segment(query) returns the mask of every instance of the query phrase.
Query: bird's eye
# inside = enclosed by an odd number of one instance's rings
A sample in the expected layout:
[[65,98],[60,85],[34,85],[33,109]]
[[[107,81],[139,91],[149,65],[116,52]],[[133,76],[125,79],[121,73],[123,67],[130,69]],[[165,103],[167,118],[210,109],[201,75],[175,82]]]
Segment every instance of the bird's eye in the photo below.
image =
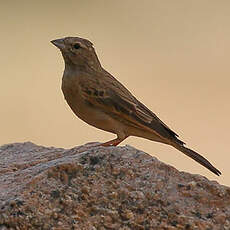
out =
[[76,49],[82,48],[81,47],[79,43],[78,43],[76,43],[72,46]]

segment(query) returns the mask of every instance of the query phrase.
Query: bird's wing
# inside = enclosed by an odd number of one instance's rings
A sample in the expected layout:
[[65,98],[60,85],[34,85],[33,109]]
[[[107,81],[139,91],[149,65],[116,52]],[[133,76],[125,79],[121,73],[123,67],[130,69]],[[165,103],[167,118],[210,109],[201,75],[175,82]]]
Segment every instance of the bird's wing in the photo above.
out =
[[183,144],[183,142],[177,139],[178,135],[174,132],[166,125],[151,111],[143,104],[136,99],[123,85],[110,75],[109,77],[101,79],[85,78],[79,83],[81,94],[86,102],[91,105],[114,117],[116,119],[121,120],[141,129],[148,129],[148,131],[152,132],[164,139],[164,138],[173,140]]

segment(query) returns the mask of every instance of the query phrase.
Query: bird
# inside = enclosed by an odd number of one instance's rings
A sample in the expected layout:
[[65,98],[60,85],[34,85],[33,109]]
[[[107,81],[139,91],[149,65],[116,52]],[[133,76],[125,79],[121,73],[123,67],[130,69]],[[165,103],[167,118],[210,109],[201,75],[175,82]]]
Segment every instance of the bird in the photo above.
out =
[[99,60],[92,42],[84,38],[76,37],[65,37],[56,39],[50,42],[59,49],[63,57],[65,66],[62,81],[62,90],[65,100],[72,110],[74,114],[85,122],[99,129],[116,134],[116,138],[101,144],[101,146],[116,146],[130,136],[135,136],[158,142],[172,146],[208,169],[218,176],[222,173],[216,168],[206,159],[198,153],[186,147],[184,142],[180,140],[178,135],[172,130],[149,109],[134,96],[127,88],[108,72],[103,68]]

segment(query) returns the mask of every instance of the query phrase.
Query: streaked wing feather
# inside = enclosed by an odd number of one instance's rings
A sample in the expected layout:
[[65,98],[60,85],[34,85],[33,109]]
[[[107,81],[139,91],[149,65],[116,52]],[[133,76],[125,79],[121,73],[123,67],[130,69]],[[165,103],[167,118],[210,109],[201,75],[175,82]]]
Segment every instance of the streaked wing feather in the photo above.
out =
[[[170,129],[152,112],[144,105],[140,102],[127,91],[128,93],[124,94],[124,87],[122,91],[113,89],[114,85],[109,88],[101,87],[100,84],[92,84],[92,81],[91,84],[82,85],[81,89],[83,97],[87,102],[101,110],[106,113],[113,115],[113,116],[133,124],[134,126],[142,128],[147,127],[154,132],[158,134],[164,138],[174,139],[180,142],[181,141],[176,138],[177,134]],[[119,85],[119,90],[122,85]]]

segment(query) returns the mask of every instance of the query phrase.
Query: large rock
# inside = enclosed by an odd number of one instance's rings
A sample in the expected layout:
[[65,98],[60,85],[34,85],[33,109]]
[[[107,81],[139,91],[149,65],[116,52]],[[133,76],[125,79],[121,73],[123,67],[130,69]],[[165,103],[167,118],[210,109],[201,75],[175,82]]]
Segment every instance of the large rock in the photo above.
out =
[[119,147],[96,147],[92,143],[67,150],[59,148],[49,148],[36,145],[28,142],[5,145],[0,148],[0,229],[50,229],[57,230],[66,229],[99,230],[112,229],[116,230],[179,229],[230,229],[230,188],[220,185],[216,182],[210,181],[203,176],[180,172],[174,168],[159,161],[155,158],[141,151],[129,146]]

